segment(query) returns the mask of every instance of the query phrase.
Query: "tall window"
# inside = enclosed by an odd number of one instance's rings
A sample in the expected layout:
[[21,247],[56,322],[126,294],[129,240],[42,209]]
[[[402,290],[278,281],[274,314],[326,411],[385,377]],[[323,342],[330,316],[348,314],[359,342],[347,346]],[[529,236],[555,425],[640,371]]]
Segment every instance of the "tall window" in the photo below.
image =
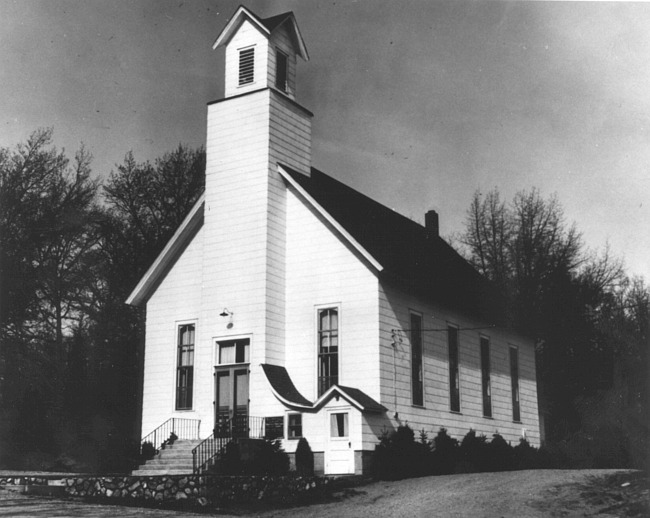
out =
[[176,394],[176,410],[182,410],[191,409],[193,396],[193,370],[194,358],[195,328],[195,324],[187,324],[179,326],[177,352],[177,371]]
[[482,388],[483,410],[483,415],[486,417],[492,417],[491,396],[491,389],[490,354],[490,342],[488,338],[481,336],[480,341],[481,372],[482,376]]
[[411,313],[411,367],[412,389],[412,404],[420,406],[424,405],[423,390],[423,358],[422,335],[422,316]]
[[339,366],[338,366],[339,332],[338,309],[334,308],[323,309],[318,311],[318,339],[319,343],[318,366],[318,394],[321,395],[333,385],[338,383]]
[[288,91],[287,90],[288,60],[287,55],[280,51],[276,49],[276,79],[275,83],[277,88],[284,92]]
[[459,368],[459,353],[458,330],[456,327],[448,326],[448,342],[449,364],[449,379],[450,401],[450,411],[460,412]]
[[239,51],[239,84],[240,86],[252,83],[254,82],[254,56],[255,48],[247,48]]
[[511,376],[512,398],[513,421],[518,422],[520,421],[520,404],[519,381],[518,355],[518,351],[517,347],[510,346],[510,372]]

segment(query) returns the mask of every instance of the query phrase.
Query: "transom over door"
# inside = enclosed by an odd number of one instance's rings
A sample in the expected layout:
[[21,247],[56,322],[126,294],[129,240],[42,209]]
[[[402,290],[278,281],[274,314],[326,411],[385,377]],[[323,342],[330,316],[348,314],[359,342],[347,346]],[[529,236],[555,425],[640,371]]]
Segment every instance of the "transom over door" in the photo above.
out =
[[215,401],[215,435],[220,436],[246,436],[248,431],[249,374],[247,365],[243,367],[217,368],[215,374],[215,386],[216,390]]

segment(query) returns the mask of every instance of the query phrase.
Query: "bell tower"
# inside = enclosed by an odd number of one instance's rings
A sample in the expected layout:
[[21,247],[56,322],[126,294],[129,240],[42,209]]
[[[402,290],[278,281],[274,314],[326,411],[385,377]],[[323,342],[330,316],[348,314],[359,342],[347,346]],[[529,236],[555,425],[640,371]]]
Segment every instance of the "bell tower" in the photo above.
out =
[[[215,42],[213,48],[225,47],[225,97],[208,105],[206,153],[206,180],[204,217],[203,272],[202,299],[203,340],[214,341],[215,337],[236,335],[250,337],[250,404],[264,399],[255,397],[255,392],[264,390],[262,375],[255,374],[261,363],[284,365],[285,343],[285,312],[286,186],[278,171],[279,163],[305,175],[311,175],[311,113],[295,101],[297,58],[309,59],[293,13],[286,13],[263,20],[244,7],[239,7]],[[226,329],[218,316],[225,306],[234,313],[233,327]],[[251,415],[265,415],[261,409],[250,408]]]

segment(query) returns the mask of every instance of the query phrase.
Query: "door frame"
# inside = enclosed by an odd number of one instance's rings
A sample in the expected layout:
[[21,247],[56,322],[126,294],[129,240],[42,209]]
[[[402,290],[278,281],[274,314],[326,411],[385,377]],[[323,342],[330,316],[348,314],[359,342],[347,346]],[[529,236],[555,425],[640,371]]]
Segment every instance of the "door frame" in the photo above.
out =
[[[326,475],[331,474],[355,474],[355,456],[354,449],[352,444],[353,440],[353,409],[350,405],[345,407],[327,408],[325,414],[325,423],[324,430],[325,434],[324,441],[324,470]],[[348,443],[349,456],[348,461],[348,471],[335,473],[329,468],[331,451],[331,444],[339,444]],[[333,438],[331,435],[331,415],[345,413],[348,415],[348,435],[344,438]]]
[[[218,337],[213,337],[213,388],[212,392],[213,396],[213,428],[216,432],[219,424],[219,416],[218,395],[219,389],[218,382],[220,373],[228,372],[230,390],[229,413],[229,422],[238,414],[235,406],[237,395],[237,375],[245,371],[248,386],[246,390],[247,395],[245,415],[246,413],[246,421],[244,429],[248,431],[248,419],[250,412],[250,360],[252,348],[252,335],[244,334],[239,335],[230,335]],[[248,340],[248,357],[245,362],[221,364],[219,362],[219,347],[220,343],[238,341]],[[229,428],[228,433],[235,432]]]

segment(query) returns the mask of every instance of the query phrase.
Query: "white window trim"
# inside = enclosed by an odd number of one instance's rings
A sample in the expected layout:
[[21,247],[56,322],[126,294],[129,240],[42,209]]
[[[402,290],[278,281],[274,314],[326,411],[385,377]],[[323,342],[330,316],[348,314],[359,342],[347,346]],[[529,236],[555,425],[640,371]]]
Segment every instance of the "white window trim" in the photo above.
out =
[[[237,67],[237,89],[243,88],[247,88],[251,86],[256,84],[257,80],[257,57],[256,44],[252,44],[236,49]],[[241,52],[249,49],[254,49],[253,58],[253,81],[247,83],[241,84],[239,80],[240,72],[240,66]]]
[[449,355],[449,339],[447,335],[447,362],[448,372],[447,389],[449,390],[448,405],[448,411],[454,414],[461,414],[463,409],[462,400],[461,364],[461,350],[460,329],[460,325],[447,321],[446,323],[448,328],[450,327],[456,329],[457,343],[457,351],[458,359],[457,357],[458,371],[458,392],[459,406],[458,410],[451,410],[451,392],[450,388],[451,372],[451,367]]
[[275,60],[275,77],[273,86],[277,89],[278,60],[277,58],[278,54],[282,54],[285,58],[286,67],[285,72],[285,88],[279,90],[285,94],[289,94],[290,92],[289,84],[290,70],[289,71],[290,63],[289,54],[280,48],[276,46],[275,49],[276,53]]
[[339,384],[341,384],[342,374],[342,370],[341,368],[343,363],[342,358],[342,302],[333,302],[335,303],[323,304],[318,304],[314,305],[313,330],[313,339],[315,355],[314,369],[314,373],[313,377],[314,381],[314,388],[313,393],[318,399],[318,395],[319,361],[319,311],[326,309],[337,309],[338,315],[338,358]]
[[[212,353],[213,359],[212,357],[213,368],[241,365],[250,365],[253,352],[253,334],[235,334],[233,335],[223,335],[216,337],[212,337],[213,350]],[[238,340],[242,340],[247,338],[249,341],[249,362],[237,363],[219,364],[219,343],[224,342]]]
[[[171,407],[173,413],[185,414],[196,411],[196,405],[195,403],[197,399],[199,386],[196,382],[196,358],[199,340],[198,337],[198,318],[175,320],[173,330],[174,358],[173,362],[172,387]],[[194,352],[192,398],[192,408],[184,409],[176,409],[176,402],[177,379],[178,365],[178,348],[179,328],[184,325],[193,324],[195,336],[194,347]]]
[[[521,390],[521,369],[520,346],[508,343],[508,359],[507,357],[510,385],[510,395],[511,417],[513,423],[520,424],[523,422],[522,415]],[[512,393],[512,380],[511,357],[511,350],[514,349],[517,351],[517,384],[518,398],[519,420],[514,420],[513,394]]]
[[[424,324],[424,314],[413,309],[409,309],[409,357],[409,371],[411,406],[418,408],[426,408],[426,394],[424,352],[425,348],[424,339],[424,334],[422,329]],[[420,318],[420,331],[421,353],[421,364],[422,386],[422,405],[413,403],[413,383],[412,376],[413,372],[412,335],[412,314]]]
[[[297,441],[304,437],[304,421],[302,412],[293,411],[289,411],[285,413],[285,417],[284,435],[285,439],[291,441]],[[302,434],[298,437],[289,437],[289,417],[293,415],[297,415],[301,416],[301,426]]]
[[[479,366],[481,374],[481,408],[482,416],[487,419],[494,419],[494,402],[492,397],[493,391],[493,350],[491,337],[483,333],[479,333]],[[483,410],[482,364],[482,359],[481,352],[482,354],[481,341],[483,339],[487,340],[488,344],[488,352],[489,356],[488,361],[489,376],[490,406],[491,414],[490,416],[486,416]]]

